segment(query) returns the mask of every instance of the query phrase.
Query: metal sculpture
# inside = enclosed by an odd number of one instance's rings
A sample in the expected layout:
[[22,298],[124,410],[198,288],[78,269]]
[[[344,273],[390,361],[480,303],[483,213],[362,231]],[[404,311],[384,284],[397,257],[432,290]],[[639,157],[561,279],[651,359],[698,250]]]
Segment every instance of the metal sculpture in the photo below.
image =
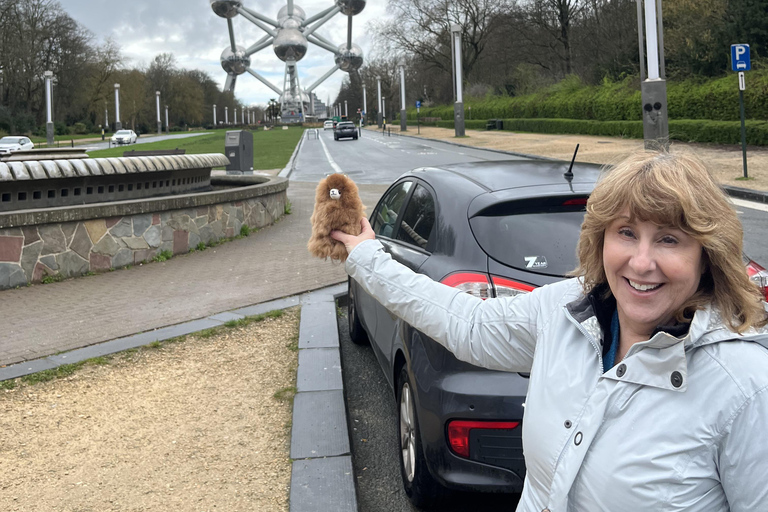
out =
[[[327,112],[315,112],[314,96],[311,92],[339,69],[348,73],[359,69],[363,63],[363,53],[360,47],[352,43],[352,17],[363,11],[367,0],[335,0],[335,5],[308,18],[303,9],[290,0],[278,12],[276,21],[243,6],[243,0],[210,0],[211,7],[215,14],[227,20],[231,45],[223,50],[220,60],[222,67],[227,74],[224,91],[234,91],[237,76],[247,72],[278,94],[281,107],[282,122],[299,122],[308,116],[317,117],[327,117]],[[306,89],[301,89],[297,64],[307,53],[309,42],[334,54],[335,66]],[[278,59],[286,63],[282,90],[270,82],[250,67],[250,56],[271,45]],[[236,15],[240,15],[267,33],[264,37],[247,48],[236,45],[232,20]],[[348,17],[347,40],[338,47],[316,31],[338,13]]]

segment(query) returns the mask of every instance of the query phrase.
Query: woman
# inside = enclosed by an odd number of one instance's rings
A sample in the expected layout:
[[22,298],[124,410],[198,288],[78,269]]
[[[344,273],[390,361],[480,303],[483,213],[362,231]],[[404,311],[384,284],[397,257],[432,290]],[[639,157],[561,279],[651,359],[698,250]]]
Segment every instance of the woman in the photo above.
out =
[[741,259],[742,227],[728,199],[700,162],[688,156],[643,152],[623,161],[602,176],[589,200],[578,246],[579,265],[572,278],[513,298],[481,300],[414,273],[395,262],[383,250],[365,218],[363,234],[355,237],[336,231],[331,235],[348,247],[347,272],[388,309],[451,350],[459,359],[491,369],[531,373],[522,433],[528,474],[517,510],[541,512],[642,510],[665,511],[768,511],[768,349],[767,314],[758,288],[748,279]]

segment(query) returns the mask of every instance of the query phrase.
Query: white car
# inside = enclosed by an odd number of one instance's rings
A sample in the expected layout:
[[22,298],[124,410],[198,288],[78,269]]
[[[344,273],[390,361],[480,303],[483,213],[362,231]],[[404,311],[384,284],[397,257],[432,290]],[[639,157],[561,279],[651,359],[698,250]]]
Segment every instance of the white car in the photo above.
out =
[[7,136],[0,139],[0,154],[9,154],[17,151],[34,149],[34,143],[32,143],[30,139],[24,136]]
[[118,130],[111,138],[111,142],[116,145],[127,144],[132,144],[136,142],[137,138],[137,134],[132,130]]
[[329,129],[333,130],[334,128],[334,124],[333,120],[326,120],[323,126],[324,130],[328,130]]

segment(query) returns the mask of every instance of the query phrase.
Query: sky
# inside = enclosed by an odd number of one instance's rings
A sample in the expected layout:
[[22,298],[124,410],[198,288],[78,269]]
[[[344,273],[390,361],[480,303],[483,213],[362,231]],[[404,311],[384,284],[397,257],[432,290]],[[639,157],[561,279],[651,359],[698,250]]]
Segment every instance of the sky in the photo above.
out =
[[[126,67],[146,67],[158,53],[173,53],[179,68],[198,69],[206,72],[223,87],[226,75],[220,64],[221,53],[230,44],[226,19],[214,14],[209,0],[131,0],[124,2],[101,0],[59,0],[64,11],[94,34],[94,43],[100,44],[110,37],[119,45]],[[335,65],[332,53],[311,43],[307,53],[298,64],[301,87],[308,87]],[[368,0],[365,9],[353,19],[352,41],[363,49],[365,58],[370,55],[373,44],[371,37],[365,34],[368,22],[386,17],[386,0]],[[276,93],[248,73],[238,76],[235,89],[235,96],[245,104],[266,104]],[[275,56],[271,45],[251,57],[251,68],[266,78],[281,90],[283,85],[284,63]],[[238,14],[233,20],[235,41],[238,46],[248,47],[266,35],[262,30]],[[346,43],[347,17],[339,13],[316,32],[337,45]],[[287,2],[279,0],[243,0],[244,6],[271,19],[276,19],[278,11]],[[346,73],[338,70],[314,91],[321,101],[333,100]],[[335,0],[295,0],[295,4],[301,7],[309,17],[333,5]]]

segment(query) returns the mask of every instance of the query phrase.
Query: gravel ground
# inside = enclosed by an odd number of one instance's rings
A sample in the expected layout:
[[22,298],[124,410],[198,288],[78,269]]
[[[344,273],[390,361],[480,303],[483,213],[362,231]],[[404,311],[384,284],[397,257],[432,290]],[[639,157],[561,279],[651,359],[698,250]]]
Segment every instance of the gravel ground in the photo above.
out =
[[[573,156],[576,144],[580,144],[577,161],[603,164],[616,162],[620,157],[643,148],[643,140],[600,136],[539,134],[499,131],[466,130],[467,137],[456,139],[454,129],[428,127],[421,127],[421,137],[460,143],[471,146],[492,149],[497,149],[570,161]],[[671,142],[671,151],[684,150],[691,151],[707,163],[710,171],[722,184],[757,190],[768,191],[768,148],[748,146],[747,151],[747,160],[749,180],[739,180],[743,175],[742,151],[740,145],[725,145]],[[409,126],[407,135],[418,136],[415,127]],[[399,131],[399,125],[392,127],[392,131]]]
[[67,377],[33,384],[18,381],[15,389],[0,389],[0,510],[5,511],[254,511],[287,511],[290,480],[289,440],[298,351],[299,310],[294,308],[279,316],[202,335],[188,336],[181,342],[156,343],[149,347],[113,356],[99,363],[83,366]]

